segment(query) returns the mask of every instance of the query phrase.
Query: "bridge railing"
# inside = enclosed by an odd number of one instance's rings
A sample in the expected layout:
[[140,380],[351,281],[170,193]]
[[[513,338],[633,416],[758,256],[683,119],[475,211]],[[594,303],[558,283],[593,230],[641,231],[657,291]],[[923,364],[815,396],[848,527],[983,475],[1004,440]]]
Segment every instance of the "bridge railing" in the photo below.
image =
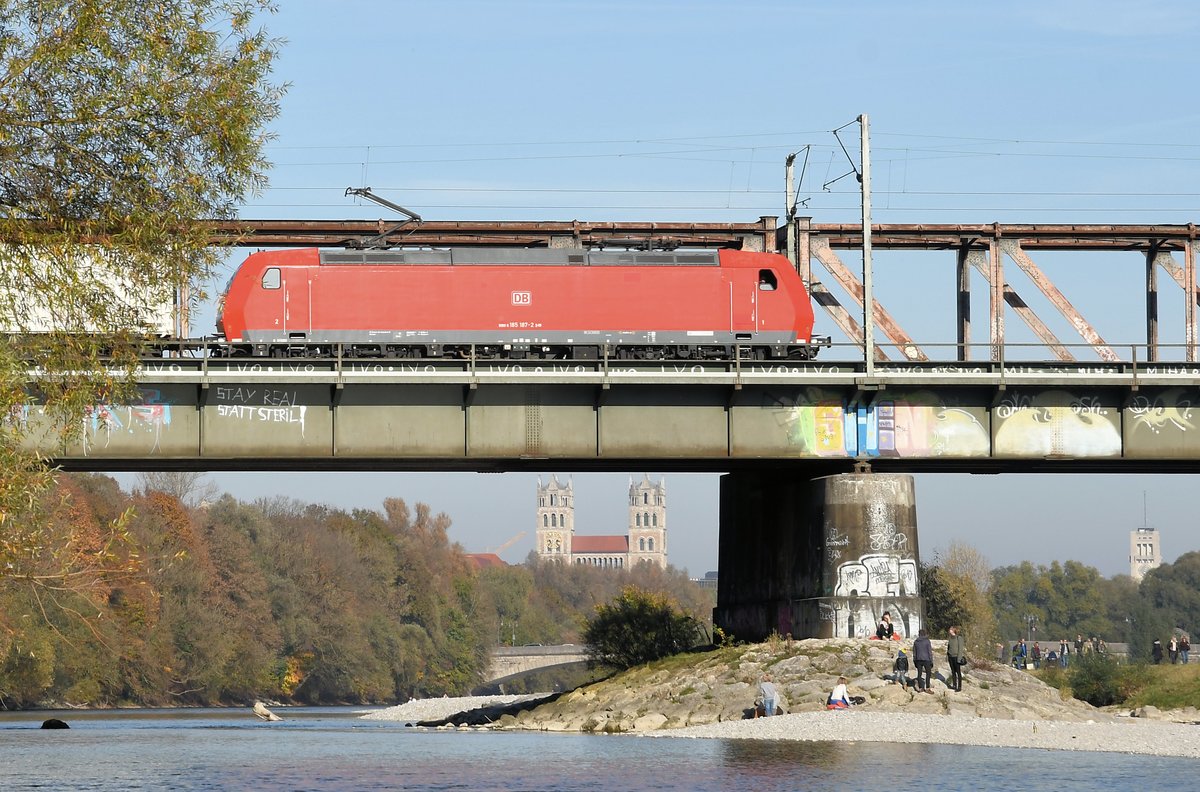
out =
[[[210,340],[170,342],[155,346],[143,363],[143,377],[157,381],[213,383],[256,380],[326,382],[338,385],[394,382],[463,384],[473,388],[486,383],[525,382],[598,385],[604,389],[617,384],[703,384],[739,386],[750,383],[788,379],[814,384],[854,381],[889,383],[1028,384],[1044,385],[1066,381],[1136,387],[1157,382],[1174,383],[1200,375],[1200,364],[1183,360],[1184,345],[1158,345],[1158,360],[1149,358],[1146,344],[1109,344],[1102,347],[1116,354],[1102,360],[1060,360],[1047,345],[1026,343],[998,345],[925,344],[922,348],[934,353],[923,360],[877,360],[869,379],[859,344],[835,344],[818,360],[756,359],[737,353],[730,359],[680,360],[627,360],[608,355],[592,360],[560,359],[499,359],[470,353],[462,357],[408,358],[370,358],[351,356],[345,347],[324,345],[293,345],[294,356],[281,358],[216,357]],[[1061,345],[1080,358],[1097,350],[1097,344]]]

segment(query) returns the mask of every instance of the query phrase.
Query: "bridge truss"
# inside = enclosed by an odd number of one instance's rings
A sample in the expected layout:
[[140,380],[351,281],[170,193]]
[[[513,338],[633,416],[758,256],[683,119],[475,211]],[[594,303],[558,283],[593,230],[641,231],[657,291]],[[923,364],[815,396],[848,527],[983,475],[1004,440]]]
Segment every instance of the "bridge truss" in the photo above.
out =
[[[856,266],[847,265],[844,253],[863,249],[862,227],[852,224],[816,223],[806,216],[780,226],[776,217],[765,216],[752,223],[538,221],[422,221],[397,227],[391,221],[323,220],[248,220],[211,223],[213,244],[255,247],[360,247],[371,244],[393,247],[501,246],[663,249],[682,248],[726,248],[787,253],[808,286],[815,301],[850,340],[861,344],[864,288]],[[1042,251],[1131,252],[1141,257],[1145,274],[1145,353],[1149,362],[1160,361],[1159,318],[1159,275],[1164,273],[1194,299],[1184,300],[1184,361],[1198,360],[1197,226],[1193,225],[992,224],[880,224],[872,226],[872,248],[883,250],[953,251],[956,259],[956,360],[966,361],[972,358],[971,272],[976,271],[987,283],[987,343],[989,359],[996,361],[1004,357],[1006,305],[1034,333],[1057,360],[1071,363],[1080,344],[1061,340],[1005,277],[1005,261],[1015,265],[1103,362],[1122,361],[1122,351],[1109,344],[1034,259]],[[929,355],[876,298],[872,308],[872,320],[892,344],[876,346],[876,360],[889,360],[889,350],[908,361],[928,361]],[[835,283],[855,305],[847,308],[827,286]]]

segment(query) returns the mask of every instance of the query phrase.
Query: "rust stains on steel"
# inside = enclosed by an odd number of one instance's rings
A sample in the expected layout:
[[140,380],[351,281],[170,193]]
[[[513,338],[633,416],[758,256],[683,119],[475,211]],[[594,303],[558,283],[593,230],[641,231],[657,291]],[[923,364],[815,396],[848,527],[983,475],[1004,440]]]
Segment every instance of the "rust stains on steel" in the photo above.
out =
[[[753,222],[727,223],[663,222],[505,221],[425,221],[387,236],[388,245],[483,246],[624,246],[641,243],[665,246],[782,250],[786,228],[776,228],[775,218],[765,217]],[[1145,250],[1155,243],[1163,250],[1183,251],[1196,234],[1195,225],[1033,224],[990,224],[877,224],[872,226],[872,247],[884,248],[942,249],[967,247],[987,250],[989,243],[999,238],[1017,240],[1024,249],[1088,249]],[[259,247],[313,245],[326,246],[353,246],[380,234],[377,220],[237,220],[209,222],[214,244]],[[811,222],[805,229],[813,237],[824,239],[833,249],[859,248],[862,243],[861,225]]]
[[[677,246],[774,250],[776,231],[774,218],[764,218],[757,222],[742,223],[646,222],[620,222],[426,221],[400,229],[386,237],[389,246],[520,246],[529,247],[596,246],[607,245],[620,247],[641,246],[668,247]],[[242,220],[210,222],[213,244],[258,247],[312,245],[353,247],[380,234],[378,221],[342,220]]]

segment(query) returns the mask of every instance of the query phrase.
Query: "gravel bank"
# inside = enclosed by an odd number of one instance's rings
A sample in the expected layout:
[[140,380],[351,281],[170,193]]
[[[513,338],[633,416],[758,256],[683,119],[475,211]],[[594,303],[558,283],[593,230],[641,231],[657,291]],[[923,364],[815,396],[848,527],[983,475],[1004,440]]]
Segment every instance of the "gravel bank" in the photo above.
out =
[[652,732],[645,736],[671,738],[769,739],[808,741],[845,741],[956,744],[960,745],[1110,752],[1200,758],[1200,726],[1129,718],[1106,722],[1002,720],[983,717],[858,711],[796,713],[769,718],[735,721]]
[[548,693],[537,693],[524,695],[478,696],[470,697],[449,697],[426,699],[415,699],[403,704],[363,715],[361,719],[368,720],[397,721],[412,724],[419,722],[445,719],[459,713],[500,704],[508,704],[545,697]]
[[[1200,758],[1200,726],[1136,718],[1122,718],[1102,722],[1005,720],[965,715],[944,715],[854,710],[795,713],[771,718],[729,721],[699,726],[643,732],[640,736],[666,738],[928,743],[1055,750],[1094,751]],[[469,710],[539,698],[548,694],[532,694],[521,696],[482,696],[415,700],[361,716],[366,720],[382,720],[409,723],[443,719]]]

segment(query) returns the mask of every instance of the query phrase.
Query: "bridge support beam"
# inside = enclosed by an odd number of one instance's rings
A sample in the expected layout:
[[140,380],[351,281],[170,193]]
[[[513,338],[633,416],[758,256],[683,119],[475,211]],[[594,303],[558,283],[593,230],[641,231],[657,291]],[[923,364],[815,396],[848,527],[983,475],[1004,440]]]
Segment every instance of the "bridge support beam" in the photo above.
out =
[[872,636],[882,614],[889,611],[898,632],[914,636],[924,620],[917,573],[918,551],[914,482],[910,475],[871,473],[844,474],[808,479],[778,472],[737,472],[722,477],[720,495],[720,580],[714,624],[741,640],[763,640],[773,631],[793,638]]

